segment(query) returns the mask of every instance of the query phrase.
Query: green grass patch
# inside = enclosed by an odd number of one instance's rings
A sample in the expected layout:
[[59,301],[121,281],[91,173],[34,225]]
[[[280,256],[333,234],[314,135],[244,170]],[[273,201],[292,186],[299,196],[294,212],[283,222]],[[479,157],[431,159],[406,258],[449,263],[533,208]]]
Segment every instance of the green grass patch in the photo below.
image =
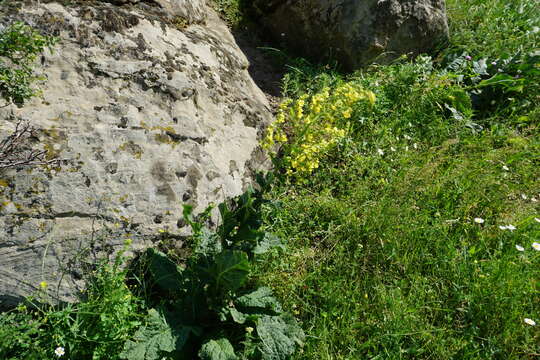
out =
[[[534,160],[540,153],[540,144],[532,138],[522,139],[525,144],[516,146],[511,136],[494,149],[494,138],[487,136],[451,140],[439,146],[406,152],[402,149],[383,155],[363,155],[337,167],[330,167],[308,186],[276,190],[282,205],[268,215],[274,231],[289,240],[290,253],[272,259],[261,268],[267,280],[299,315],[308,334],[308,342],[302,359],[341,359],[375,358],[388,359],[526,359],[537,351],[538,331],[523,322],[524,318],[539,319],[538,288],[540,257],[531,245],[540,235],[540,224],[533,219],[539,215],[538,203],[530,200],[539,198],[538,165]],[[499,225],[516,225],[516,231],[500,230]],[[524,246],[525,252],[517,251],[516,245]],[[475,223],[475,218],[483,218],[484,224]]]
[[[80,303],[61,307],[21,307],[0,317],[0,358],[29,359],[53,358],[60,352],[79,359],[153,358],[256,359],[428,359],[444,360],[531,359],[540,357],[540,305],[540,107],[538,33],[538,6],[534,1],[514,0],[508,1],[448,0],[452,39],[449,47],[434,59],[422,56],[413,62],[402,60],[386,66],[375,66],[347,75],[338,73],[335,66],[317,66],[300,59],[289,62],[282,93],[290,99],[275,128],[275,142],[285,144],[274,156],[278,181],[269,193],[249,192],[220,207],[224,220],[215,233],[193,219],[187,207],[186,219],[194,228],[190,257],[182,257],[180,266],[167,254],[149,249],[146,260],[130,272],[120,268],[121,256],[114,265],[101,264],[88,280],[88,291]],[[235,27],[246,20],[241,0],[215,0],[216,9]],[[287,176],[294,159],[299,164],[303,151],[309,151],[310,157],[297,176]],[[326,129],[323,117],[304,120],[317,112],[332,116],[331,128]],[[302,320],[302,332],[288,312]],[[272,233],[287,241],[285,249]],[[282,161],[294,152],[295,158]]]
[[[0,358],[8,360],[25,359],[48,359],[57,358],[60,353],[68,354],[69,358],[88,359],[117,359],[124,344],[142,323],[144,307],[141,300],[132,294],[126,284],[127,269],[121,270],[121,266],[125,259],[121,252],[113,263],[101,262],[86,278],[87,287],[81,296],[81,300],[78,304],[48,305],[50,300],[44,291],[29,299],[26,305],[22,304],[11,312],[0,314]],[[42,288],[46,287],[47,283],[41,283]]]
[[[450,47],[437,59],[422,57],[414,62],[398,62],[345,75],[324,67],[298,62],[292,65],[283,82],[283,92],[294,100],[291,108],[298,112],[298,98],[310,105],[311,96],[342,87],[346,83],[375,93],[377,100],[374,107],[354,106],[351,119],[342,119],[348,135],[320,156],[318,169],[300,179],[286,176],[287,164],[276,157],[277,168],[283,175],[281,184],[274,189],[274,206],[267,210],[267,226],[288,241],[288,252],[271,255],[259,267],[259,275],[302,320],[307,336],[306,348],[296,359],[531,359],[539,356],[540,332],[524,320],[529,318],[540,324],[540,252],[535,249],[540,235],[540,167],[538,57],[530,54],[538,47],[537,3],[522,1],[453,1],[448,3],[452,36]],[[301,133],[286,134],[301,143]],[[304,116],[310,116],[308,106],[304,107]],[[290,154],[285,146],[281,156]]]
[[483,57],[496,58],[506,54],[525,53],[538,50],[540,45],[540,6],[536,1],[518,0],[492,0],[488,1],[480,0],[448,0],[446,5],[449,18],[451,41],[450,52],[458,49],[475,57]]

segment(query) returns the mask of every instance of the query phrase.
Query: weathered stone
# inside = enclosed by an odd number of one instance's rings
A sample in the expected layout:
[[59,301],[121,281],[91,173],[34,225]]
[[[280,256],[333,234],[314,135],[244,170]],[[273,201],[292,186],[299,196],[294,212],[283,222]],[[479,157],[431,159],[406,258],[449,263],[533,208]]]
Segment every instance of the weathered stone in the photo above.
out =
[[[272,116],[266,98],[249,76],[247,69],[249,64],[223,22],[208,8],[204,8],[205,23],[178,28],[145,12],[145,6],[118,6],[102,2],[91,7],[83,4],[68,6],[50,2],[22,6],[16,13],[5,14],[0,5],[0,23],[22,20],[38,28],[55,33],[61,39],[53,52],[42,57],[43,72],[47,79],[41,86],[42,94],[20,108],[13,106],[0,108],[0,138],[10,135],[19,119],[27,119],[38,131],[34,146],[47,150],[48,156],[66,159],[61,166],[11,169],[0,174],[0,306],[12,304],[36,290],[42,280],[49,283],[49,297],[68,301],[81,284],[80,278],[97,257],[117,252],[126,238],[132,239],[135,250],[149,246],[163,230],[179,240],[189,232],[181,220],[182,203],[189,202],[198,213],[209,204],[240,194],[250,182],[253,170],[267,166],[258,146],[258,137]],[[198,17],[200,8],[193,5],[201,2],[176,1],[187,16]]]
[[448,30],[444,0],[299,0],[295,1],[277,0],[254,0],[254,5],[260,16],[260,20],[280,42],[300,54],[318,60],[337,59],[346,69],[353,70],[373,62],[383,63],[393,60],[403,54],[417,55],[429,51],[448,38]]
[[206,19],[207,11],[204,0],[153,0],[169,12],[174,16],[178,16],[184,18],[190,23],[198,23],[202,22]]

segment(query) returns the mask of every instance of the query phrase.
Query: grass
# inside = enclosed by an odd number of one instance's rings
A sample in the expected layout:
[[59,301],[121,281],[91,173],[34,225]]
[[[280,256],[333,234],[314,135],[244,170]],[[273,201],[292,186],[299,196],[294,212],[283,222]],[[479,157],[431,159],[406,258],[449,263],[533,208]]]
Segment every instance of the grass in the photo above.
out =
[[[422,61],[374,68],[347,76],[306,64],[295,64],[284,80],[284,93],[293,99],[305,94],[317,94],[324,86],[334,88],[346,81],[359,84],[377,94],[377,105],[372,111],[358,110],[351,120],[355,129],[348,140],[326,155],[319,169],[304,179],[284,179],[271,196],[277,204],[266,213],[268,226],[288,241],[288,251],[269,258],[259,266],[259,276],[277,291],[285,303],[303,322],[308,338],[303,352],[296,359],[532,359],[540,356],[540,335],[537,328],[526,324],[524,318],[540,320],[540,254],[530,246],[540,238],[540,187],[539,89],[530,83],[523,92],[485,91],[489,105],[467,101],[475,83],[456,79],[463,73],[448,71],[449,59],[471,55],[472,61],[484,58],[496,61],[507,56],[522,56],[538,47],[537,3],[522,1],[448,1],[452,33],[451,45],[436,62]],[[500,230],[506,224],[513,224],[517,230]],[[457,117],[446,105],[459,109]],[[517,250],[516,245],[526,248],[523,252]]]
[[113,263],[102,262],[85,278],[87,285],[78,304],[48,305],[48,297],[43,291],[11,311],[0,315],[0,359],[12,360],[21,359],[33,359],[37,360],[55,358],[55,349],[61,348],[73,359],[117,359],[125,341],[129,339],[142,322],[145,310],[143,302],[133,294],[126,284],[127,269],[121,269],[122,263],[127,260],[121,251]]
[[[272,229],[289,241],[289,255],[279,255],[260,267],[262,275],[283,297],[291,308],[296,309],[310,337],[303,354],[298,359],[358,359],[363,358],[406,359],[526,359],[538,350],[538,332],[523,323],[524,317],[539,319],[538,303],[539,255],[530,247],[540,234],[540,225],[533,218],[539,207],[530,201],[531,196],[538,196],[538,169],[532,159],[540,153],[539,143],[516,147],[507,143],[495,150],[490,135],[473,139],[461,139],[410,153],[394,153],[384,157],[373,155],[351,160],[340,168],[325,169],[326,177],[312,182],[326,185],[283,189],[275,195],[283,202],[277,211],[269,214]],[[514,232],[499,230],[498,225],[512,223],[518,228]],[[516,250],[515,244],[523,245],[527,250],[522,253]],[[476,217],[484,219],[484,225],[474,223]],[[503,164],[509,164],[510,171],[502,170]],[[526,194],[529,200],[523,200],[520,194]]]
[[[263,215],[266,229],[280,235],[287,243],[286,251],[274,250],[258,261],[251,282],[271,286],[286,310],[292,312],[301,322],[307,336],[303,350],[292,359],[432,359],[441,360],[534,359],[540,357],[540,327],[525,323],[526,317],[540,323],[540,253],[531,246],[540,240],[540,117],[537,59],[526,65],[528,54],[538,49],[540,33],[537,3],[523,0],[447,0],[452,38],[448,48],[433,59],[424,57],[415,62],[402,61],[388,66],[376,66],[344,76],[329,66],[312,65],[301,59],[290,63],[283,81],[283,96],[295,99],[320,93],[326,87],[334,89],[346,83],[374,92],[377,100],[373,107],[358,106],[351,115],[347,136],[320,159],[320,167],[305,177],[286,177],[277,157],[277,172],[282,174],[269,194]],[[145,288],[134,290],[132,284],[145,285],[132,279],[126,287],[127,272],[105,265],[89,281],[90,291],[80,304],[37,311],[20,309],[0,316],[0,338],[10,340],[0,343],[0,356],[9,359],[51,358],[59,345],[80,359],[117,358],[126,339],[131,339],[147,312],[143,299]],[[232,25],[244,21],[239,0],[217,0],[216,5]],[[290,138],[302,141],[301,134],[288,134]],[[516,229],[503,228],[511,223]],[[502,80],[489,83],[490,78]]]
[[540,21],[538,15],[540,8],[537,2],[531,1],[513,0],[509,1],[499,0],[447,0],[447,7],[451,36],[450,50],[459,49],[474,56],[498,57],[504,54],[511,54],[519,51],[523,52],[538,50],[539,44]]

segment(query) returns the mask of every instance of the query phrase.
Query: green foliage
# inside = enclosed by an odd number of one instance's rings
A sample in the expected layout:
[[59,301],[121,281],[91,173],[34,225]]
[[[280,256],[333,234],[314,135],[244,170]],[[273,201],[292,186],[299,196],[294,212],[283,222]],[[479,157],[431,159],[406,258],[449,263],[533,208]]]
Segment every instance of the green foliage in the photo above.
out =
[[[516,141],[512,132],[505,135],[488,133],[451,140],[439,146],[426,146],[424,141],[419,141],[419,150],[393,152],[386,146],[384,157],[375,153],[348,159],[345,163],[328,165],[306,186],[277,190],[283,205],[268,215],[274,230],[291,239],[288,254],[261,265],[265,276],[287,308],[297,309],[304,324],[311,329],[302,359],[329,358],[371,358],[381,354],[390,359],[520,359],[536,352],[539,332],[523,323],[524,318],[540,319],[537,307],[540,255],[530,246],[540,235],[540,224],[533,219],[540,214],[538,205],[539,171],[534,159],[540,150],[540,142],[533,136]],[[512,223],[518,228],[514,232],[498,228]],[[524,246],[525,252],[517,251],[515,245]],[[483,218],[484,224],[475,223],[474,218]]]
[[142,318],[139,314],[141,304],[132,294],[126,285],[126,270],[120,270],[125,259],[121,252],[113,264],[102,262],[87,280],[87,288],[80,303],[61,306],[40,305],[31,303],[32,307],[20,306],[15,312],[0,315],[0,333],[11,334],[14,340],[0,342],[0,359],[40,359],[56,357],[53,351],[58,347],[63,347],[67,357],[82,359],[117,359],[125,341],[131,337],[139,325]]
[[493,0],[489,1],[479,0],[447,0],[451,40],[451,44],[445,53],[466,53],[475,58],[481,58],[486,57],[492,59],[502,57],[506,54],[515,54],[519,52],[526,54],[538,49],[540,45],[540,19],[537,14],[539,10],[538,3],[526,0]]
[[211,340],[202,345],[201,349],[199,353],[199,357],[203,360],[237,360],[238,358],[234,353],[233,347],[227,339]]
[[220,13],[223,18],[227,21],[230,26],[235,27],[240,25],[247,20],[245,18],[246,9],[245,0],[212,0],[213,4],[213,8]]
[[[284,80],[284,88],[294,101],[320,93],[326,87],[332,95],[341,84],[350,83],[375,93],[377,101],[371,109],[358,108],[349,118],[354,127],[324,158],[304,182],[282,181],[272,194],[279,207],[268,208],[266,223],[271,230],[288,241],[288,253],[267,256],[267,261],[257,263],[256,273],[274,290],[274,297],[301,319],[309,333],[302,353],[293,355],[292,359],[527,359],[537,357],[540,338],[536,327],[524,322],[527,317],[539,323],[538,296],[540,254],[532,245],[540,235],[540,169],[538,61],[538,4],[526,1],[454,1],[447,1],[451,20],[451,47],[437,58],[422,57],[385,66],[375,66],[347,75],[309,65],[294,66]],[[517,228],[512,231],[504,227],[510,223]]]
[[335,87],[338,83],[342,81],[342,75],[336,70],[336,66],[325,65],[325,66],[311,64],[311,63],[304,59],[292,58],[285,57],[286,67],[288,69],[283,78],[281,83],[282,95],[287,98],[297,98],[305,94],[314,94],[320,92],[325,88],[330,88]]
[[534,108],[536,99],[540,91],[540,86],[537,80],[540,76],[540,53],[505,55],[494,59],[483,58],[476,60],[466,54],[450,56],[447,60],[446,70],[455,75],[457,82],[465,87],[469,92],[477,117],[488,117],[495,111],[501,115],[510,114],[520,107],[520,112]]
[[51,49],[56,41],[54,38],[43,36],[23,23],[17,22],[0,31],[0,95],[9,102],[13,102],[17,104],[21,104],[36,94],[36,90],[31,87],[32,83],[38,79],[34,73],[33,67],[37,57],[47,48]]
[[191,329],[184,327],[179,327],[168,323],[164,316],[154,309],[149,309],[146,324],[140,327],[135,334],[132,339],[128,340],[124,346],[124,351],[120,354],[120,358],[134,360],[145,360],[162,359],[164,354],[173,352],[176,348],[182,348],[188,337]]
[[[151,360],[181,356],[190,360],[198,355],[201,359],[288,359],[302,343],[303,333],[292,317],[284,312],[268,287],[261,287],[252,291],[253,285],[249,283],[249,275],[256,257],[274,248],[283,246],[277,237],[262,230],[262,207],[265,202],[262,196],[268,185],[269,178],[261,178],[262,188],[258,191],[251,189],[219,207],[222,215],[222,223],[215,232],[205,227],[201,220],[209,216],[210,208],[197,221],[193,219],[191,207],[185,205],[184,212],[186,222],[193,227],[193,253],[187,260],[182,270],[164,254],[152,249],[147,250],[143,261],[148,267],[146,273],[154,287],[153,296],[147,302],[154,303],[157,310],[151,309],[146,324],[138,330],[135,339],[126,342],[121,358]],[[256,335],[246,329],[257,329]],[[180,336],[181,342],[175,336]]]
[[157,286],[166,291],[175,291],[182,286],[181,275],[182,271],[178,265],[164,254],[153,250],[149,250],[148,263],[148,270],[150,273]]
[[242,287],[247,279],[249,272],[249,264],[247,255],[245,252],[234,250],[226,250],[217,254],[214,258],[212,265],[205,269],[212,280],[211,284],[216,290],[216,292],[221,293],[228,290],[235,291]]
[[272,293],[271,289],[267,287],[261,287],[253,292],[242,296],[236,299],[236,305],[241,311],[248,312],[250,308],[257,308],[262,310],[266,310],[278,313],[282,311],[281,307],[279,303]]
[[0,339],[3,339],[0,343],[0,358],[5,360],[28,359],[33,359],[38,360],[46,357],[48,352],[40,347],[41,343],[37,338],[42,337],[41,322],[22,312],[13,312],[0,315]]
[[320,162],[350,131],[354,131],[354,124],[349,121],[355,112],[366,108],[365,104],[374,105],[375,101],[375,96],[372,92],[362,89],[358,84],[350,83],[339,84],[335,89],[325,88],[320,92],[310,97],[303,95],[296,101],[284,101],[280,107],[275,122],[268,127],[263,142],[263,148],[270,149],[277,144],[281,145],[279,158],[276,153],[272,154],[276,164],[289,175],[293,175],[300,179],[309,175],[318,168]]
[[296,347],[303,345],[304,335],[300,328],[295,325],[294,320],[288,313],[278,317],[265,315],[257,318],[257,333],[261,340],[261,343],[258,349],[262,355],[262,360],[285,360],[294,354]]

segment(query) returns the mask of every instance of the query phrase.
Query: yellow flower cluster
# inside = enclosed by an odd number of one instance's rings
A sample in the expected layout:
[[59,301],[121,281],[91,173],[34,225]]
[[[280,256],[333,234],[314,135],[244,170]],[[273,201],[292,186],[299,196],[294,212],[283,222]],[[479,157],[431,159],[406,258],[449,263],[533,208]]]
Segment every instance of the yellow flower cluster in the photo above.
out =
[[304,95],[295,101],[288,99],[281,104],[275,121],[267,129],[262,145],[267,150],[274,149],[276,145],[280,145],[283,155],[281,161],[287,173],[298,177],[307,176],[320,166],[320,160],[342,139],[346,136],[356,108],[360,102],[373,105],[375,101],[375,95],[370,91],[364,90],[354,83],[346,83],[334,89],[326,88],[311,97]]

